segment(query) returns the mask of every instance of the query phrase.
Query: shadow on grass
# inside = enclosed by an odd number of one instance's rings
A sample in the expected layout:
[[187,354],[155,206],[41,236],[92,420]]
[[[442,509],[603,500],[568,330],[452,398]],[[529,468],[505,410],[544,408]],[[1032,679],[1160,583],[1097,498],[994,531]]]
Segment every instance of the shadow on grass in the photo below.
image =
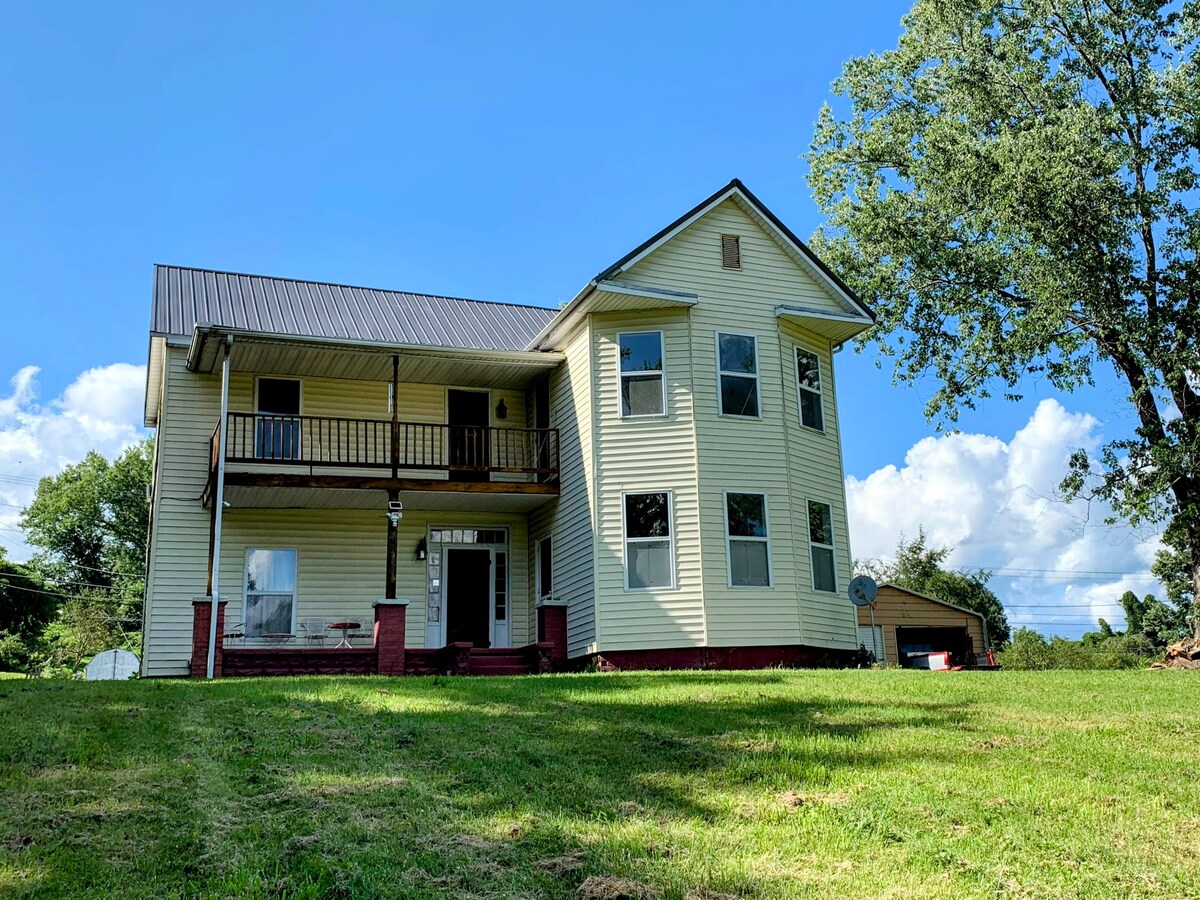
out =
[[[302,679],[69,687],[64,692],[5,690],[0,699],[18,715],[0,728],[0,888],[6,871],[29,870],[25,888],[126,886],[134,876],[150,896],[167,893],[254,896],[572,896],[585,875],[667,870],[671,834],[704,832],[778,811],[780,794],[825,791],[845,768],[896,766],[881,740],[862,741],[892,729],[970,729],[971,710],[964,702],[878,702],[808,697],[780,671],[739,674],[605,675],[531,679]],[[748,876],[720,889],[753,896],[761,886]],[[936,762],[939,750],[919,751]],[[670,883],[665,896],[683,896]]]

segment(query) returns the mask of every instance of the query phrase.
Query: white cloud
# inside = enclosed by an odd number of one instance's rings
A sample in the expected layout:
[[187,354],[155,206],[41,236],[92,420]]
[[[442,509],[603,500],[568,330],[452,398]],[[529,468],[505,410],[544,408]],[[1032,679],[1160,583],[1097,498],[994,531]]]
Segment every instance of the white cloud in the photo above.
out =
[[77,461],[93,449],[111,458],[145,435],[140,426],[146,371],[144,366],[119,363],[86,370],[56,398],[45,404],[39,401],[37,386],[38,367],[25,366],[10,379],[11,393],[0,397],[0,544],[11,559],[24,560],[31,552],[22,542],[17,524],[21,509],[32,500],[37,480]]
[[857,558],[891,557],[901,533],[911,537],[923,526],[932,543],[955,548],[948,561],[951,566],[1026,571],[1001,571],[992,582],[1015,624],[1030,624],[1047,633],[1077,634],[1102,615],[1117,627],[1124,621],[1117,599],[1126,590],[1162,593],[1158,584],[1147,576],[1159,541],[1156,533],[1133,534],[1128,527],[1102,524],[1110,509],[1081,501],[1066,503],[1057,498],[1057,485],[1065,473],[1070,453],[1079,448],[1093,449],[1101,443],[1100,422],[1089,414],[1069,412],[1054,399],[1042,400],[1028,422],[1006,442],[997,436],[960,433],[922,439],[907,452],[902,466],[887,466],[862,479],[846,479],[852,547]]

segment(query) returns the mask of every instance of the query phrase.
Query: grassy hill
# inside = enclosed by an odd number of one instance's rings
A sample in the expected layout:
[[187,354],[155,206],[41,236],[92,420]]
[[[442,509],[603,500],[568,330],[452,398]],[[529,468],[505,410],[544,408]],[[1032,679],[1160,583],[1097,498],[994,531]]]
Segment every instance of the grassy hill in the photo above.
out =
[[1194,897],[1200,895],[1200,680],[1181,672],[1028,673],[772,672],[627,674],[501,679],[293,679],[215,682],[56,683],[6,680],[0,684],[0,893],[8,896],[469,897],[842,897]]

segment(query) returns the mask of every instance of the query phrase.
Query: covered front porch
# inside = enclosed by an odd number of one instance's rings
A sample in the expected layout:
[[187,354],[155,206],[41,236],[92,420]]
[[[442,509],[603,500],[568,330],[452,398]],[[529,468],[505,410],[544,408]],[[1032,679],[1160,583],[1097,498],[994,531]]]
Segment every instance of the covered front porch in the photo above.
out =
[[[207,602],[217,593],[229,615],[215,623],[209,613],[204,673],[240,674],[384,671],[388,654],[402,647],[404,664],[388,674],[448,671],[543,671],[547,652],[533,625],[527,513],[558,497],[558,431],[549,427],[545,382],[558,361],[554,354],[348,344],[199,327],[189,353],[188,368],[220,378],[220,413],[211,437],[207,483],[202,500],[211,513]],[[402,643],[387,636],[378,611],[401,603]]]
[[[408,671],[446,671],[456,668],[447,647],[470,646],[473,671],[489,668],[538,670],[532,646],[549,640],[560,645],[556,653],[565,653],[565,639],[558,639],[554,616],[535,603],[534,574],[537,552],[529,538],[528,515],[516,512],[410,507],[393,513],[378,505],[373,508],[225,508],[217,574],[224,611],[216,636],[233,672],[259,674],[305,671],[365,672],[373,665],[371,653],[380,649],[380,610],[394,605],[404,610],[390,627],[402,627]],[[197,609],[211,607],[211,595],[198,601]],[[546,615],[551,616],[550,631],[544,631]],[[384,598],[387,586],[395,593]]]
[[[213,677],[244,677],[322,675],[502,675],[547,674],[566,667],[566,608],[557,601],[539,604],[537,630],[541,639],[520,647],[478,647],[467,641],[455,641],[440,647],[408,647],[406,639],[408,601],[378,601],[374,604],[373,621],[364,641],[358,646],[345,635],[337,644],[311,641],[308,634],[288,635],[277,634],[264,641],[247,640],[244,630],[229,631],[228,601],[218,601]],[[193,648],[190,666],[191,677],[206,677],[208,661],[213,605],[212,598],[201,598],[193,602]]]

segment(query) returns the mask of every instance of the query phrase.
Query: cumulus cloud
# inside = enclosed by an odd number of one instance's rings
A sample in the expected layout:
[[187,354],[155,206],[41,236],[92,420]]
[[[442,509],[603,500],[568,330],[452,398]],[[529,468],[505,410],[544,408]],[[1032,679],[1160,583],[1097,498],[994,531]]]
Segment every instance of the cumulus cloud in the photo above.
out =
[[1149,566],[1159,545],[1157,533],[1134,533],[1124,526],[1105,526],[1108,507],[1082,501],[1067,503],[1057,497],[1057,485],[1066,471],[1069,455],[1077,448],[1095,449],[1102,441],[1101,424],[1093,415],[1070,412],[1054,399],[1042,400],[1027,423],[1007,441],[997,436],[960,433],[922,439],[908,450],[902,466],[889,465],[862,479],[846,479],[852,547],[857,558],[886,558],[892,555],[901,534],[911,537],[923,526],[933,544],[953,547],[949,565],[1000,570],[991,584],[1008,607],[1011,622],[1032,625],[1047,633],[1077,634],[1101,615],[1118,627],[1124,622],[1117,600],[1125,590],[1162,593],[1160,587],[1149,575]]
[[91,449],[111,458],[146,434],[140,427],[146,373],[145,366],[118,363],[84,371],[56,398],[44,403],[38,397],[37,378],[40,370],[34,365],[22,368],[10,378],[10,393],[0,397],[0,542],[11,559],[24,560],[31,552],[22,542],[17,524],[21,509],[32,500],[37,480],[81,459]]

